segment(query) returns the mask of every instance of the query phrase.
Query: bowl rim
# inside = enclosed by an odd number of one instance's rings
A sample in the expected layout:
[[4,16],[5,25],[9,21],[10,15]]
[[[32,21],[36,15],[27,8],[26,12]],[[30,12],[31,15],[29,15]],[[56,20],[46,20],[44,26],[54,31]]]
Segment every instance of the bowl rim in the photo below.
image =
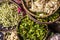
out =
[[33,16],[27,13],[27,15],[28,15],[30,19],[39,24],[49,24],[56,23],[60,23],[58,22],[60,19],[60,15],[55,21],[51,22],[41,22],[33,17]]

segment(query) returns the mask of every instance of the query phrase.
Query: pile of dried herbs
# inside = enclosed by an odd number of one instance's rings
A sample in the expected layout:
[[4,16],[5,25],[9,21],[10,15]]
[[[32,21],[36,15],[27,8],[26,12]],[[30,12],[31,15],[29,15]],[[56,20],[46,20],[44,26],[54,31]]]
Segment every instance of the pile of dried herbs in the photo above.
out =
[[24,40],[44,40],[42,39],[46,40],[44,38],[46,35],[48,31],[45,27],[48,26],[43,24],[40,25],[29,19],[29,17],[27,15],[21,20],[20,25],[18,29],[18,33],[22,36]]
[[0,3],[0,24],[4,25],[2,26],[4,27],[8,27],[18,25],[18,23],[21,17],[20,18],[20,14],[18,14],[17,7],[18,9],[18,5],[12,2],[6,1],[7,2]]

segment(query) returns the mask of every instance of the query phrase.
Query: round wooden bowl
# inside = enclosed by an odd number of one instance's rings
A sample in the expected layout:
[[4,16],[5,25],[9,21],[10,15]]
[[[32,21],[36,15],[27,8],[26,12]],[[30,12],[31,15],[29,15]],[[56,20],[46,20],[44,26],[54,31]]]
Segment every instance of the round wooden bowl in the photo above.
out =
[[[45,26],[45,28],[47,31],[47,32],[43,39],[47,40],[46,39],[48,35],[49,35],[50,31],[48,28],[48,26]],[[18,25],[18,29],[19,29],[21,22],[21,20],[22,20],[27,16],[23,16],[25,17],[22,17],[20,21]],[[19,36],[20,40],[23,40],[23,36],[22,38],[21,34],[18,34],[18,38]],[[30,18],[30,20],[31,20],[31,19]],[[33,21],[33,20],[32,19],[32,21]],[[36,23],[37,23],[37,22],[36,21]],[[40,25],[40,24],[39,23],[39,25]]]
[[[16,27],[17,25],[6,27],[4,27],[1,23],[0,26],[0,31],[6,31],[4,32],[9,31],[11,31],[15,29],[16,29]],[[6,0],[0,0],[0,3],[6,2]],[[17,4],[11,0],[7,0],[9,1],[15,4]],[[18,6],[19,6],[19,5],[18,4]],[[18,23],[19,23],[19,22],[18,21]]]
[[[21,4],[22,2],[23,7],[26,11],[27,13],[35,17],[38,17],[38,16],[34,14],[32,14],[34,13],[28,10],[30,9],[27,8],[25,3],[24,0],[21,0]],[[55,13],[59,8],[59,6],[54,12],[48,15],[42,16],[44,17],[39,17],[40,18],[45,18]],[[28,0],[26,0],[26,1],[27,1]],[[60,3],[59,2],[59,4],[60,4]]]

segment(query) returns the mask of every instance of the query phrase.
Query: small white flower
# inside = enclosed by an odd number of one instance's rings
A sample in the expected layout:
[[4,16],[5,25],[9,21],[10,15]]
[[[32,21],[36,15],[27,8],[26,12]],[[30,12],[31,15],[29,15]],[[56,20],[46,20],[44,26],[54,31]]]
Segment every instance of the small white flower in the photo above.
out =
[[40,14],[39,16],[44,16],[44,14]]

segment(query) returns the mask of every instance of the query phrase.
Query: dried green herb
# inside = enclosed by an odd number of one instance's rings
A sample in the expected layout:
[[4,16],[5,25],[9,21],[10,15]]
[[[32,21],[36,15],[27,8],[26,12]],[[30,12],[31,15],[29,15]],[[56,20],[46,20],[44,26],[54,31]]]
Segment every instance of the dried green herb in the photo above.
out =
[[29,19],[29,17],[27,15],[25,18],[21,20],[20,26],[18,30],[19,34],[21,34],[21,35],[24,39],[25,40],[43,40],[45,35],[47,34],[47,29],[44,27],[48,25],[42,25],[44,24],[40,25],[38,24]]

